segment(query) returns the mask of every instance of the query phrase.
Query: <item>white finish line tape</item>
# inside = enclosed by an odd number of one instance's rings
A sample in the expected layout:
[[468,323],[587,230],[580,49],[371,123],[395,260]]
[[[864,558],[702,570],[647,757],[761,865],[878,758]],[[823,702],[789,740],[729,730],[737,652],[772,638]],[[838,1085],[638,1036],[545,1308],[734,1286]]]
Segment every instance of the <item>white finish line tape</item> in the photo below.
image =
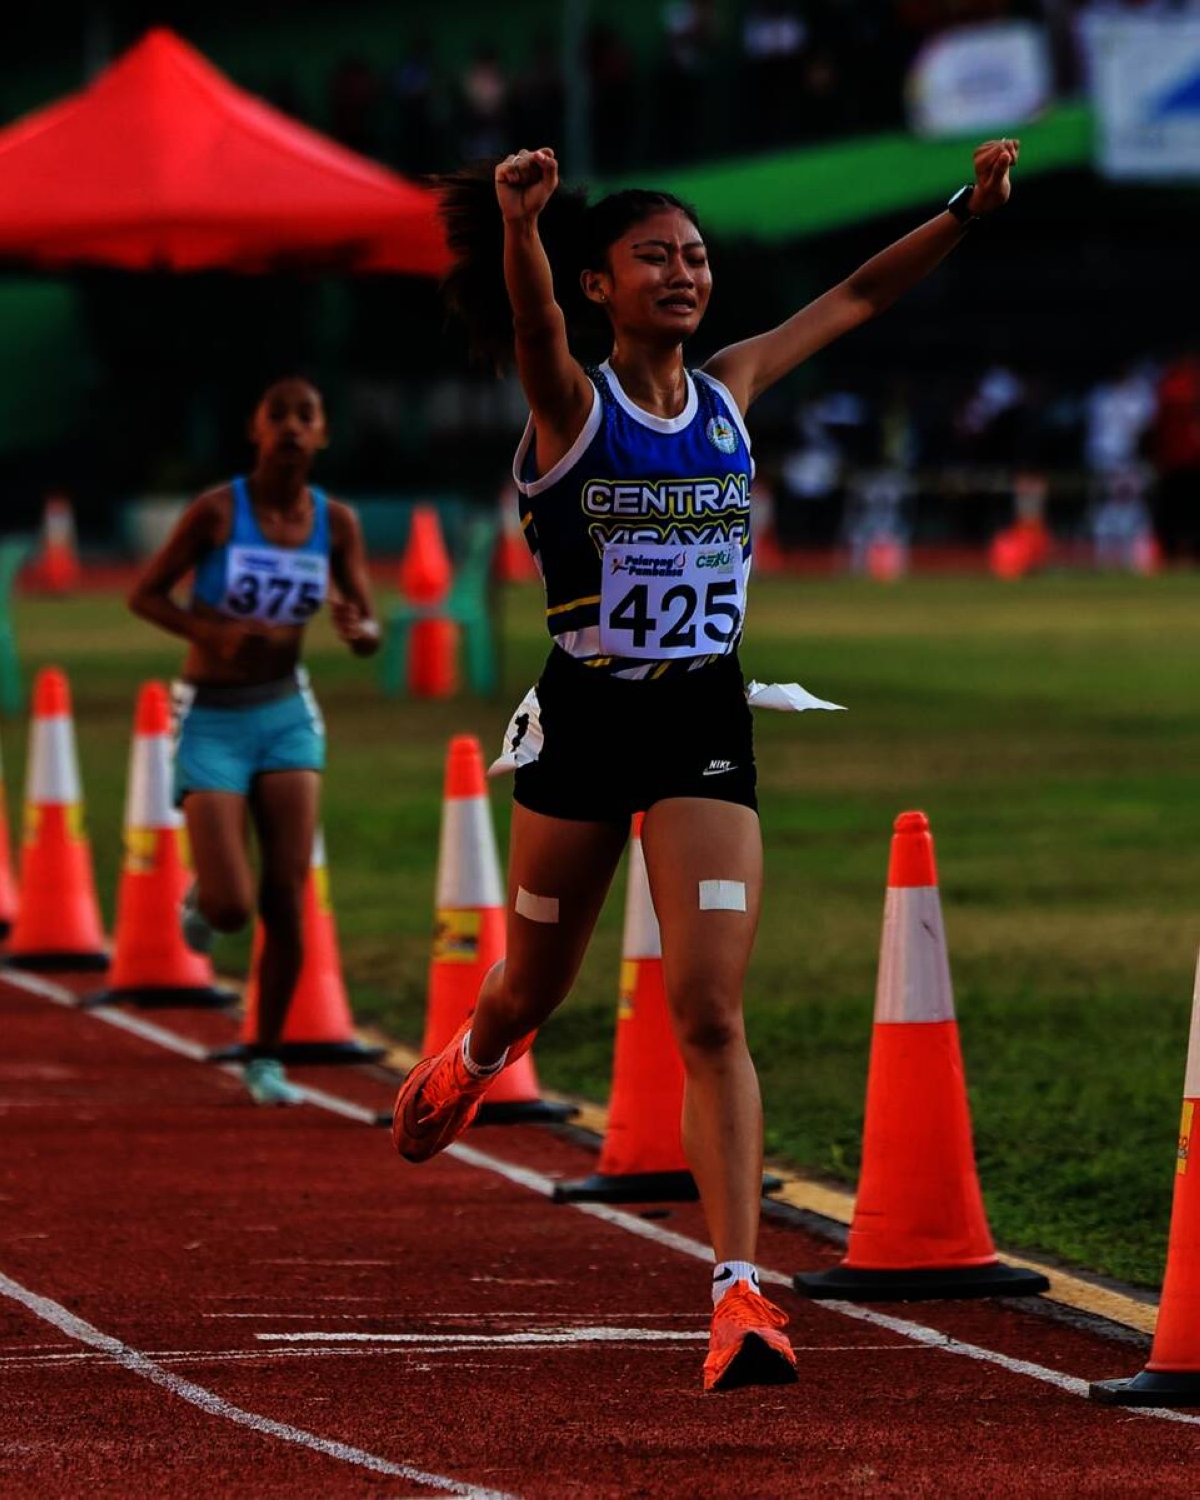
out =
[[[1077,1397],[1088,1399],[1089,1382],[1037,1364],[958,1340],[926,1326],[863,1306],[839,1301],[821,1301],[820,1308],[901,1336],[917,1344],[990,1365],[1045,1383]],[[714,1260],[711,1246],[601,1203],[571,1203],[568,1207],[711,1266]],[[443,1153],[545,1197],[552,1197],[555,1185],[551,1178],[456,1141]],[[188,1057],[203,1056],[203,1050],[169,1032],[112,1009],[83,1011],[85,1016],[142,1035]],[[3,981],[76,1010],[76,998],[67,990],[23,971],[5,971]],[[367,1124],[374,1124],[378,1113],[318,1090],[304,1088],[306,1102]],[[1200,1427],[1200,1415],[1164,1408],[1132,1407],[1119,1409],[1122,1417],[1143,1417]],[[791,1276],[759,1266],[762,1282],[792,1289]],[[463,1487],[457,1493],[483,1495],[492,1493]]]
[[534,895],[523,887],[518,886],[515,907],[516,912],[533,922],[551,925],[559,923],[559,898]]
[[701,880],[699,884],[699,910],[725,910],[739,912],[746,912],[746,887],[742,881],[717,880]]
[[240,1408],[201,1386],[168,1371],[143,1354],[74,1315],[58,1303],[34,1293],[0,1272],[0,1294],[23,1306],[34,1315],[74,1340],[100,1351],[123,1368],[159,1386],[211,1416],[222,1418],[258,1433],[308,1449],[335,1460],[474,1500],[514,1500],[504,1492],[487,1490],[387,1460],[347,1444],[328,1439]]

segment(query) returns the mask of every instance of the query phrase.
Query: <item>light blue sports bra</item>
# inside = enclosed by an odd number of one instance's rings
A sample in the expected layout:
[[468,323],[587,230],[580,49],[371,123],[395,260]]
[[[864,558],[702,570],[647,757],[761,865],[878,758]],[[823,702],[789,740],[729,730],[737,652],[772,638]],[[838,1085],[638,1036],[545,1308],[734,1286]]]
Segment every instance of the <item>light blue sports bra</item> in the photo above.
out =
[[328,594],[330,537],[328,498],[322,489],[310,486],[314,509],[313,523],[309,538],[298,547],[281,547],[266,541],[257,523],[245,476],[232,480],[233,514],[229,541],[205,554],[195,570],[193,598],[232,618],[284,625],[302,625],[318,611]]

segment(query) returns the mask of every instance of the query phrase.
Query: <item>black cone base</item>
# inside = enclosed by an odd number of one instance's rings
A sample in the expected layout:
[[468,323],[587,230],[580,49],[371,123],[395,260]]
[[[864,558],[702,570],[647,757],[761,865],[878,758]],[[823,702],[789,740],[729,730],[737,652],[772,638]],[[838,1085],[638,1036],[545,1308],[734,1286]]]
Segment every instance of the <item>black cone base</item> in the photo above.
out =
[[1151,1407],[1200,1407],[1200,1372],[1161,1372],[1145,1370],[1132,1379],[1095,1382],[1090,1385],[1089,1396],[1094,1401],[1109,1405]]
[[871,1302],[959,1299],[998,1296],[1032,1296],[1049,1291],[1049,1281],[1041,1273],[1005,1265],[998,1261],[985,1266],[951,1269],[863,1270],[840,1266],[822,1272],[798,1274],[793,1279],[796,1290],[814,1299]]
[[11,933],[13,925],[12,921],[5,919],[0,919],[0,940],[7,938]]
[[[699,1200],[699,1192],[691,1172],[684,1169],[658,1172],[613,1174],[594,1173],[585,1178],[555,1184],[553,1202],[596,1202],[619,1203],[646,1202],[693,1202]],[[775,1191],[782,1185],[781,1180],[768,1174],[763,1176],[763,1193]]]
[[530,1123],[561,1123],[574,1117],[580,1111],[573,1105],[534,1099],[527,1101],[518,1101],[495,1103],[484,1102],[473,1122],[473,1126]]
[[245,1062],[256,1056],[269,1056],[283,1063],[301,1064],[347,1064],[376,1061],[385,1054],[385,1047],[368,1046],[355,1040],[340,1042],[282,1042],[265,1052],[241,1043],[208,1054],[208,1060],[213,1062],[238,1061]]
[[98,991],[85,996],[80,1002],[82,1007],[91,1008],[120,1003],[130,1003],[142,1008],[227,1008],[239,1003],[241,997],[235,991],[213,987],[130,987]]
[[18,969],[39,972],[96,972],[107,970],[111,963],[111,955],[98,951],[70,953],[48,951],[5,955],[3,961],[4,965]]

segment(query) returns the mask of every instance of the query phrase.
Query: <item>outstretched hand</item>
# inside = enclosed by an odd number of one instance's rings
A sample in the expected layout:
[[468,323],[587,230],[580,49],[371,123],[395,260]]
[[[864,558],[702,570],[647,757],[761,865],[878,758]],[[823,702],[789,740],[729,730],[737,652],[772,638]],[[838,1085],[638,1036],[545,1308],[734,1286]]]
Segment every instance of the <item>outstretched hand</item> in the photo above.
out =
[[970,202],[970,213],[984,215],[1006,204],[1011,192],[1010,173],[1018,158],[1020,144],[1018,140],[1008,138],[997,141],[986,141],[974,151],[974,165],[976,184]]
[[497,165],[495,172],[495,187],[502,215],[507,220],[533,219],[540,213],[558,185],[558,166],[553,149],[546,147],[533,151],[521,150],[507,157]]

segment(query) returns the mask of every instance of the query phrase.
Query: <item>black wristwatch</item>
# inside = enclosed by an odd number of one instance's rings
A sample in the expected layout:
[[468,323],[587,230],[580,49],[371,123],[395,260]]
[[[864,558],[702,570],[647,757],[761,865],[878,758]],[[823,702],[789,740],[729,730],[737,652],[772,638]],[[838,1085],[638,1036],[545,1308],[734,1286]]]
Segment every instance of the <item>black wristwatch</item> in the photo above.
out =
[[972,212],[970,208],[970,203],[975,188],[975,184],[967,184],[956,191],[948,201],[946,208],[962,225],[967,226],[977,221],[981,216]]

